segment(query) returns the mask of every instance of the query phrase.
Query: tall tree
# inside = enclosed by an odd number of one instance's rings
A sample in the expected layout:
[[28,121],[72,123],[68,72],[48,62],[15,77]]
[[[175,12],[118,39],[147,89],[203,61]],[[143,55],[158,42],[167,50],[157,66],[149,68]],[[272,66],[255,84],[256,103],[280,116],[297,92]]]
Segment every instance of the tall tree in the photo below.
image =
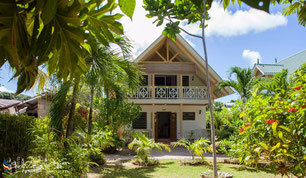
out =
[[[231,87],[232,88],[237,92],[238,92],[244,104],[251,95],[251,91],[255,83],[255,78],[253,77],[252,70],[249,68],[232,67],[231,69],[230,67],[230,75],[229,77],[230,79],[226,81],[221,81],[218,85],[219,89],[227,87]],[[231,78],[234,73],[236,79],[231,79]]]
[[[206,48],[205,35],[206,20],[210,19],[207,12],[210,8],[213,0],[205,0],[201,1],[197,0],[178,0],[174,1],[168,0],[144,0],[144,8],[150,13],[146,15],[149,18],[155,17],[157,18],[153,23],[157,22],[157,26],[162,25],[166,20],[167,23],[165,28],[163,34],[174,40],[176,39],[176,34],[182,31],[191,36],[202,39],[206,69],[210,68],[209,67],[208,62],[208,57]],[[214,177],[217,177],[216,158],[215,137],[213,120],[213,106],[211,97],[210,80],[209,73],[207,69],[206,72],[207,90],[208,96],[211,120],[211,137],[213,149],[213,161]],[[269,10],[270,0],[238,0],[238,3],[244,2],[252,7],[263,10],[267,11]],[[194,23],[199,23],[199,27],[202,28],[202,35],[193,34],[185,30],[179,26],[180,22],[184,20],[189,24]],[[230,0],[223,0],[224,6],[229,4]],[[230,1],[234,3],[235,0]]]
[[[103,89],[108,92],[110,90],[114,90],[117,99],[126,97],[120,95],[125,95],[134,88],[138,87],[139,83],[139,79],[140,73],[138,67],[125,59],[118,56],[121,54],[124,56],[129,56],[129,43],[126,38],[120,38],[116,44],[118,44],[120,48],[120,54],[116,52],[118,50],[112,50],[107,47],[101,47],[94,53],[87,58],[87,62],[89,66],[89,70],[85,76],[85,83],[90,90],[90,106],[88,122],[88,132],[90,135],[92,128],[93,102],[94,96],[98,95],[102,96]],[[120,91],[126,91],[124,92],[118,92],[120,87]],[[104,96],[109,96],[106,92]]]

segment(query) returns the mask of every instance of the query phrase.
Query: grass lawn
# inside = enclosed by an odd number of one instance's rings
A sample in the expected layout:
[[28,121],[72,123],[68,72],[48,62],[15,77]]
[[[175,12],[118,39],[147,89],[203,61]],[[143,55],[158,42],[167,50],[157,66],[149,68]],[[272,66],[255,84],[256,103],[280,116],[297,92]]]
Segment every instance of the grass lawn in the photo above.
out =
[[[102,168],[96,169],[95,168],[94,173],[100,174],[99,177],[111,178],[116,177],[122,177],[141,178],[158,177],[158,178],[162,177],[175,178],[190,178],[192,177],[199,178],[201,173],[208,170],[213,168],[210,166],[179,166],[179,160],[160,160],[161,164],[157,166],[147,167],[141,167],[133,165],[125,166],[106,166]],[[282,177],[279,175],[275,175],[265,170],[261,169],[257,170],[252,168],[245,167],[240,165],[230,164],[218,163],[218,170],[222,172],[228,172],[233,174],[234,178],[265,178]]]

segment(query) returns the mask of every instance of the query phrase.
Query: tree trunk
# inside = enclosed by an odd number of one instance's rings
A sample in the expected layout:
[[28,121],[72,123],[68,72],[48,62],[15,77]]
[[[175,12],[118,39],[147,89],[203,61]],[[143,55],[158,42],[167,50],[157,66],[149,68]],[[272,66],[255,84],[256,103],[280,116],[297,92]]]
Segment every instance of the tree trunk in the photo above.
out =
[[213,168],[214,176],[212,177],[216,178],[218,177],[217,172],[217,168],[216,161],[217,163],[216,156],[215,135],[215,129],[214,122],[213,109],[213,105],[211,95],[210,80],[209,73],[209,69],[207,53],[206,45],[205,40],[205,31],[206,5],[206,0],[204,0],[204,10],[202,20],[202,40],[204,53],[206,70],[206,74],[207,90],[209,104],[210,114],[211,135],[211,139],[213,152]]
[[75,108],[78,94],[78,91],[79,79],[75,79],[74,87],[73,90],[73,94],[71,104],[69,115],[67,129],[66,134],[66,138],[70,137],[72,135],[73,127],[73,120],[75,112]]
[[91,92],[90,101],[91,99],[90,103],[90,107],[88,121],[88,134],[91,135],[92,127],[92,120],[93,106],[94,91],[95,90],[91,89]]

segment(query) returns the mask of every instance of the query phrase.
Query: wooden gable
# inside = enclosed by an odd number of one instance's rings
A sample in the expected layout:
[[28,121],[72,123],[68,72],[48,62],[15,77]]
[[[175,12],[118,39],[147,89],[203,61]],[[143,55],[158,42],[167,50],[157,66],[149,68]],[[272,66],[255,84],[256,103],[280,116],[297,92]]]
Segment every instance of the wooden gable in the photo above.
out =
[[[135,61],[136,63],[141,65],[144,72],[149,73],[170,73],[183,74],[185,73],[194,74],[204,83],[206,83],[206,72],[205,62],[203,58],[179,35],[177,35],[177,40],[173,41],[169,39],[165,36],[161,36],[150,45],[144,52],[139,55]],[[220,91],[216,90],[217,83],[222,80],[214,70],[209,66],[210,80],[214,99],[234,93],[230,88],[225,88]]]

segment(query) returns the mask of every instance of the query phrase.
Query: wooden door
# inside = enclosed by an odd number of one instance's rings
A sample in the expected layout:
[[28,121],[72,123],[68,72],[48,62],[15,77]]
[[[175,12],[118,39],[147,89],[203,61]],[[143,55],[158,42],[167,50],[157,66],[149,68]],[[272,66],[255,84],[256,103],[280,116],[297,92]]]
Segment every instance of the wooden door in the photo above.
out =
[[176,141],[177,139],[177,113],[171,113],[170,124],[170,138],[172,141]]

